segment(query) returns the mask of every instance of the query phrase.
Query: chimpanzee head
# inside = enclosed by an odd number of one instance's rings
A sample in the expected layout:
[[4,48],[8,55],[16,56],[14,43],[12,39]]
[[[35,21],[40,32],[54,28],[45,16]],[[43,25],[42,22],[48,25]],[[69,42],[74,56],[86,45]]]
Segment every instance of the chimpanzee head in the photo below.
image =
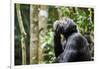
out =
[[59,20],[55,22],[54,26],[54,30],[59,32],[61,34],[65,35],[69,35],[73,33],[73,32],[77,32],[78,31],[75,23],[72,19],[68,18],[64,18],[66,19]]

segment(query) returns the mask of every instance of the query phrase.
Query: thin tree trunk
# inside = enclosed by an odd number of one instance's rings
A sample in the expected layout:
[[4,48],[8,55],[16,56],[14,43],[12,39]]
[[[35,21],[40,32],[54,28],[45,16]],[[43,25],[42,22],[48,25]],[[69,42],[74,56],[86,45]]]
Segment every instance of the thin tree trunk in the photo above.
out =
[[47,25],[48,13],[48,7],[43,5],[40,6],[39,15],[38,14],[39,18],[39,23],[38,21],[39,27],[39,40],[38,53],[38,62],[39,64],[43,62],[43,47],[41,47],[43,43],[44,38],[46,34],[47,29]]
[[16,4],[16,9],[18,20],[20,30],[21,34],[21,42],[22,54],[22,64],[26,64],[26,47],[25,43],[26,33],[24,28],[22,19],[20,9],[20,4]]
[[39,45],[38,40],[38,7],[33,5],[30,5],[30,64],[37,64],[38,62],[38,55],[37,57],[38,53],[38,43]]
[[59,14],[58,13],[59,19],[62,19],[62,13],[60,9],[60,7],[58,7],[57,10]]

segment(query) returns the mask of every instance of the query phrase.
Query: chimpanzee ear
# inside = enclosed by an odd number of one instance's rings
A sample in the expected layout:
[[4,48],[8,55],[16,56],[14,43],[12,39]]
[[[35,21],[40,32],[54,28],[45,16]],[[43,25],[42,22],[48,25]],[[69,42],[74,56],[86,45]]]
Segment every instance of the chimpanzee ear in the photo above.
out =
[[74,32],[77,32],[78,30],[77,31],[77,26],[76,25],[72,26],[72,29],[70,29]]
[[75,24],[73,28],[76,29],[77,27]]

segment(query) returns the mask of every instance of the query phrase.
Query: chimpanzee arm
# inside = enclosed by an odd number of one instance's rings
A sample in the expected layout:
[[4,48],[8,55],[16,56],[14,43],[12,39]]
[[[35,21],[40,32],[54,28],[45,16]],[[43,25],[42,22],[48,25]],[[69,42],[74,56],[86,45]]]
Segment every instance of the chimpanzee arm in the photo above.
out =
[[61,27],[59,25],[59,21],[55,21],[54,26],[53,24],[54,28],[54,48],[56,59],[63,51],[63,50],[61,42],[61,38],[60,33],[61,35],[61,29],[60,31]]
[[58,57],[63,51],[62,45],[61,42],[61,37],[59,33],[55,32],[54,35],[54,46],[55,56]]

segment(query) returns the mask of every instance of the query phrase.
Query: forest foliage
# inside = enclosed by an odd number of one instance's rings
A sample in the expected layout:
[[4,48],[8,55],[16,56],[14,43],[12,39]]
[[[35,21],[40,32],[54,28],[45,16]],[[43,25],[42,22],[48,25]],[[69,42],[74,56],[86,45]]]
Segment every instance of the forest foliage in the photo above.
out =
[[[30,15],[30,6],[32,5],[27,4],[19,4],[20,6],[19,5],[20,9],[19,7],[21,13],[20,13],[22,24],[23,22],[23,26],[26,34],[25,35],[22,34],[19,23],[21,21],[18,21],[19,16],[17,14],[18,7],[17,9],[16,6],[18,4],[15,4],[15,22],[14,26],[15,36],[14,40],[15,42],[15,65],[30,64],[47,63],[53,63],[53,62],[55,59],[53,37],[54,32],[53,29],[53,23],[57,20],[63,17],[67,17],[73,19],[77,25],[79,30],[82,34],[82,35],[86,37],[89,43],[90,51],[92,55],[93,58],[94,56],[94,9],[92,8],[77,7],[61,6],[57,6],[41,5],[33,5],[31,6],[35,9],[33,9],[34,11],[37,10],[36,14]],[[30,41],[31,36],[30,34],[32,33],[36,35],[38,39],[37,44],[35,42],[33,45],[37,46],[35,51],[32,52],[35,52],[37,51],[37,55],[36,52],[35,55],[33,54],[34,55],[32,56],[37,56],[35,57],[37,61],[36,61],[32,63],[30,63],[31,59],[30,61],[30,56],[31,54],[32,55],[31,53],[30,55]],[[24,53],[26,54],[26,57],[23,57],[23,53],[22,53],[23,51],[21,50],[23,50],[21,45],[23,44],[21,42],[22,36],[24,39],[26,41],[22,42],[25,43]],[[32,16],[33,16],[33,19],[35,21],[33,29],[36,31],[31,32],[30,31],[31,23],[32,19],[29,18]],[[41,14],[42,15],[46,15],[46,19],[45,17],[41,18],[41,16],[39,20],[39,14],[40,16],[39,12],[42,10],[43,10],[47,12],[48,13],[45,13]],[[26,61],[25,63],[21,61]],[[43,23],[41,22],[45,22],[45,24]],[[43,28],[41,28],[42,26],[43,24]],[[42,60],[40,59],[41,57],[42,59]],[[40,47],[39,49],[37,48]],[[24,60],[22,59],[25,58]],[[24,38],[23,36],[25,36]],[[39,45],[38,43],[39,41]],[[40,52],[41,54],[39,54]],[[42,54],[42,56],[40,55]],[[44,7],[41,7],[42,6]],[[44,18],[44,21],[43,19]],[[36,27],[36,30],[35,29]],[[35,33],[36,32],[38,33]]]

